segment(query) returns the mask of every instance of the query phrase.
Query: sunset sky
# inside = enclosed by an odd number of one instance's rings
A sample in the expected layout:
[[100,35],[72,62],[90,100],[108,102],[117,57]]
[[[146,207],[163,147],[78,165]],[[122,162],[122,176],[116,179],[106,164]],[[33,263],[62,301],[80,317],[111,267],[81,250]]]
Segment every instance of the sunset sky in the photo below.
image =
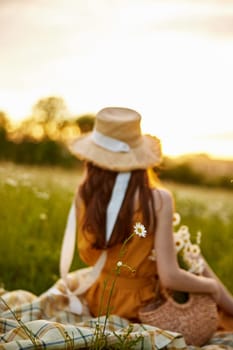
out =
[[33,106],[41,97],[58,96],[64,98],[71,115],[97,112],[100,108],[111,105],[135,108],[142,114],[142,131],[158,136],[162,141],[164,153],[172,156],[187,153],[207,153],[215,157],[233,158],[233,1],[229,0],[85,0],[0,0],[0,109],[6,112],[13,121],[21,120],[30,115]]

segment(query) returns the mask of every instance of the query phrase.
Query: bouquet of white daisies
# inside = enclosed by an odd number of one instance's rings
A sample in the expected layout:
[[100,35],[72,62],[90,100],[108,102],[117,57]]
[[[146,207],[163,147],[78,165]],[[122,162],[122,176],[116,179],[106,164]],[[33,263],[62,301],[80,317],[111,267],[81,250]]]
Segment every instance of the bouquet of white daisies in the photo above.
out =
[[[201,239],[201,232],[197,231],[195,243],[191,242],[191,235],[189,229],[189,227],[185,225],[181,225],[176,231],[174,229],[174,241],[178,260],[180,267],[195,274],[202,274],[204,267],[204,262],[201,256],[201,251],[200,247]],[[180,225],[180,216],[178,213],[174,213],[174,217],[173,222],[174,227]]]

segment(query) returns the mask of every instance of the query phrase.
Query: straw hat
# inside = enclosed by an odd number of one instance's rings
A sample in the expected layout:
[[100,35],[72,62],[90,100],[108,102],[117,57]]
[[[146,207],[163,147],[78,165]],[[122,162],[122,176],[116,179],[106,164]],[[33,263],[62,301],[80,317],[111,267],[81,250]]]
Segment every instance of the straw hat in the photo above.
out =
[[92,132],[82,135],[68,145],[70,150],[75,156],[81,160],[87,160],[100,167],[114,171],[130,171],[136,169],[144,169],[158,165],[161,161],[161,147],[159,139],[150,135],[142,135],[140,125],[141,115],[133,109],[118,107],[108,107],[99,111],[96,116],[94,128]]

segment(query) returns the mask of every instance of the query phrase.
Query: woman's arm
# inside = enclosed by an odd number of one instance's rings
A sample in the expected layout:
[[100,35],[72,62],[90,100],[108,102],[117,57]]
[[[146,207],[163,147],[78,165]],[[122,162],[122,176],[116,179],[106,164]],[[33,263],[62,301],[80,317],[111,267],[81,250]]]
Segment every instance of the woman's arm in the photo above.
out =
[[173,218],[174,208],[173,197],[169,191],[162,189],[154,191],[154,196],[156,207],[157,226],[155,236],[155,247],[158,273],[161,283],[166,288],[189,292],[193,292],[210,293],[217,302],[220,294],[219,285],[215,279],[216,278],[197,276],[180,268],[178,264],[177,259],[173,236]]
[[203,275],[207,277],[214,278],[218,283],[220,291],[219,299],[218,304],[224,311],[232,316],[233,316],[233,298],[232,294],[231,294],[220,280],[207,263],[204,259],[203,259],[205,263],[205,267],[203,273]]

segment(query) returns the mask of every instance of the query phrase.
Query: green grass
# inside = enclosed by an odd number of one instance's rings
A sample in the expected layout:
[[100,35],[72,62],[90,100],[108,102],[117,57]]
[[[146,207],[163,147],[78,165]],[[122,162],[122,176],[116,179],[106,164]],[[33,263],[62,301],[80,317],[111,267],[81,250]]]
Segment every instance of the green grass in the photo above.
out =
[[59,274],[58,270],[60,251],[66,220],[75,189],[80,177],[79,173],[74,171],[72,174],[63,170],[54,168],[52,169],[25,167],[21,167],[10,164],[2,164],[0,167],[0,194],[1,198],[0,207],[0,251],[1,281],[5,288],[9,290],[21,288],[29,290],[37,294],[46,290],[58,278]]
[[[0,282],[7,290],[20,289],[26,289],[36,294],[40,294],[50,287],[59,277],[59,261],[61,245],[68,212],[77,186],[80,180],[80,170],[66,170],[58,168],[45,168],[18,166],[8,163],[0,163],[0,265],[1,269]],[[232,193],[224,190],[178,185],[167,183],[167,187],[172,191],[176,200],[176,209],[182,216],[182,224],[187,224],[194,235],[199,229],[202,233],[202,250],[209,263],[231,292],[233,292],[233,282],[232,278],[233,264],[232,254],[233,240],[233,212]],[[72,269],[83,266],[76,253]]]

